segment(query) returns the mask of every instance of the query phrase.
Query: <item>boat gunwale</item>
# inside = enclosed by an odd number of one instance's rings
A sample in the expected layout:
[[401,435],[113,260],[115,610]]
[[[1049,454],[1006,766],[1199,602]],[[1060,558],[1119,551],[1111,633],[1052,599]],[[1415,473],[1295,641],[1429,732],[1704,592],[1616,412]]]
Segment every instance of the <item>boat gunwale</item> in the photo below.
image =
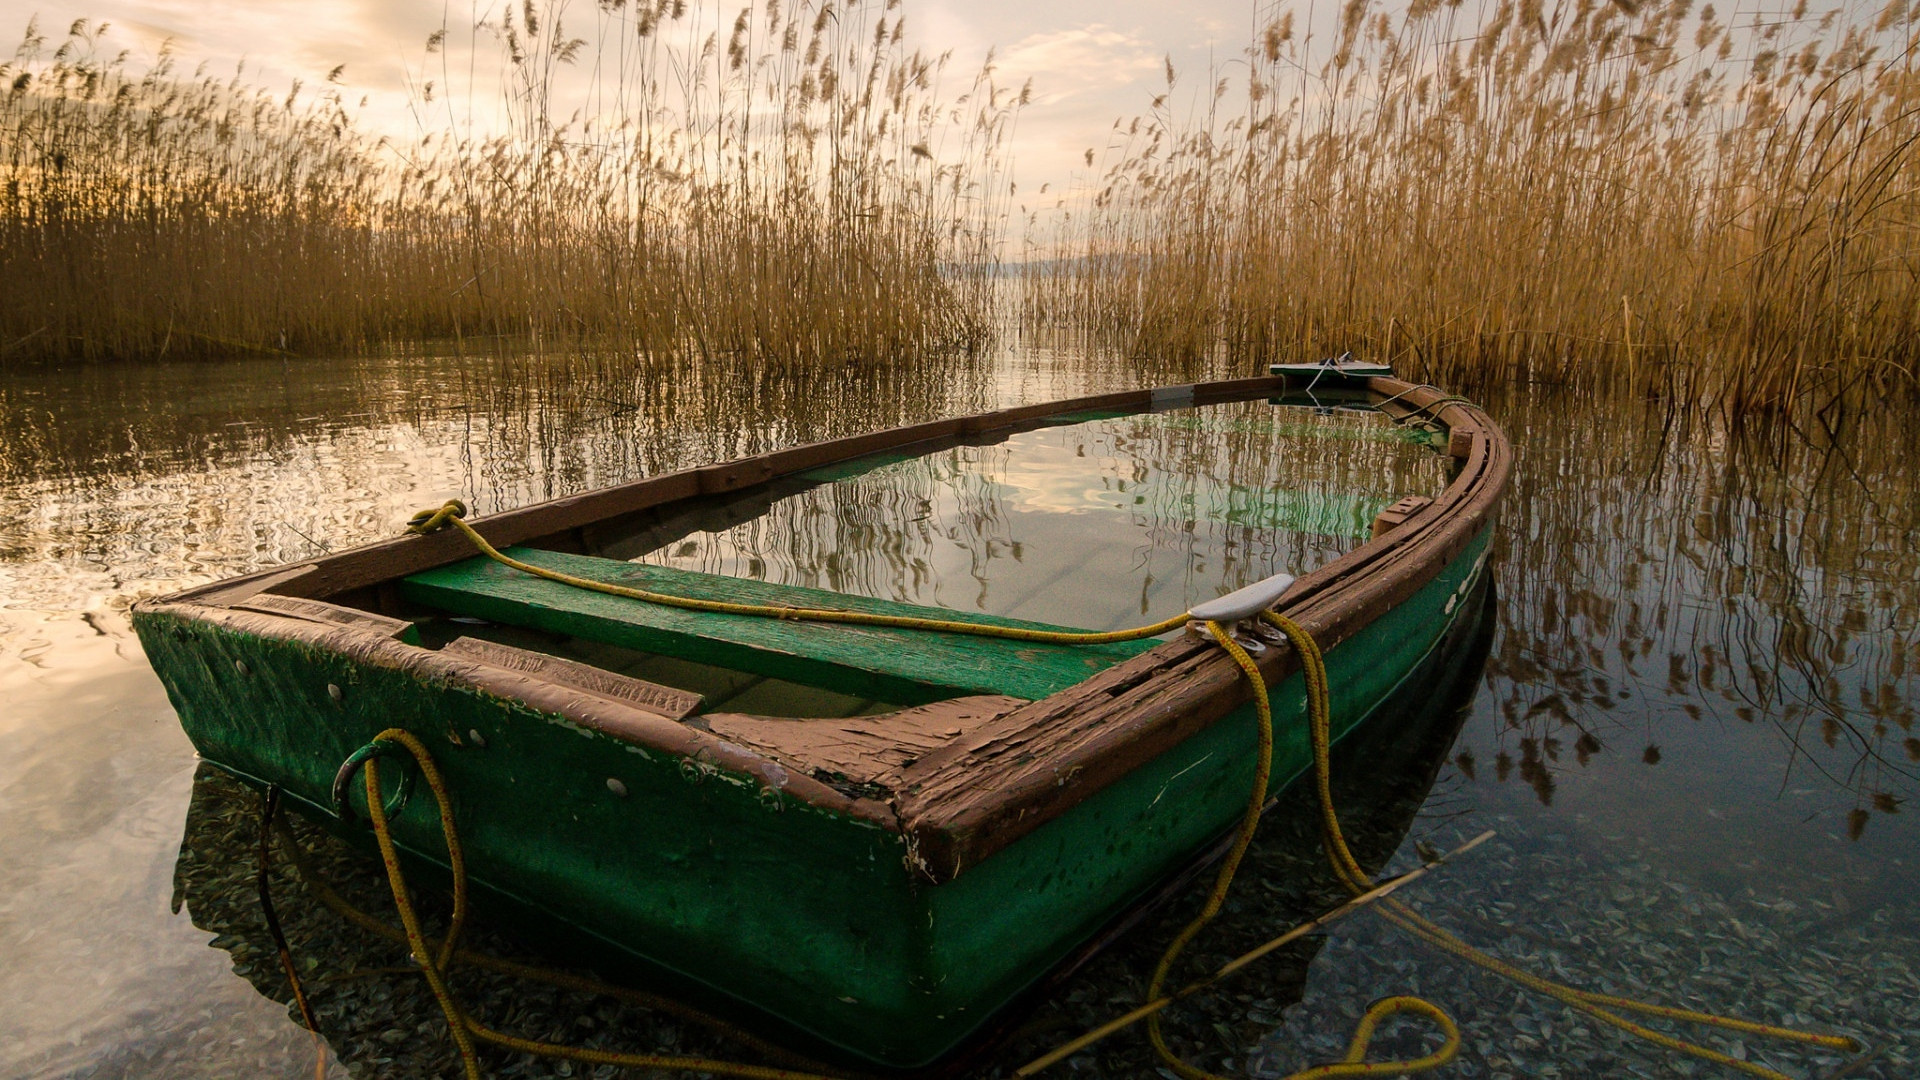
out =
[[899,832],[901,826],[892,807],[878,800],[848,796],[811,776],[797,774],[763,755],[701,729],[611,697],[455,654],[416,646],[378,631],[271,613],[186,602],[145,601],[136,606],[145,613],[179,617],[234,633],[300,645],[362,665],[373,666],[519,703],[539,713],[560,718],[643,750],[657,750],[748,776],[803,803]]
[[[854,797],[709,732],[608,699],[486,664],[407,644],[377,631],[234,608],[261,593],[321,600],[384,587],[408,574],[472,558],[474,549],[462,535],[451,531],[380,541],[319,559],[284,565],[136,603],[134,611],[212,623],[233,631],[292,642],[513,700],[638,747],[701,760],[751,776],[796,800],[903,834],[912,866],[933,883],[945,881],[1076,805],[1128,771],[1215,722],[1247,700],[1246,683],[1230,659],[1210,643],[1190,637],[1165,643],[1060,692],[999,714],[912,765],[891,801]],[[473,526],[495,546],[541,542],[586,548],[586,530],[608,519],[654,510],[675,502],[733,492],[824,465],[953,439],[1016,434],[1068,414],[1106,410],[1146,412],[1282,393],[1301,382],[1297,377],[1269,376],[1080,397],[892,428],[654,476],[473,520]],[[1430,387],[1374,376],[1354,383],[1379,396],[1375,406],[1396,417],[1456,410],[1448,453],[1464,464],[1434,501],[1399,526],[1300,578],[1279,607],[1330,649],[1429,582],[1482,532],[1508,480],[1512,450],[1485,412]],[[1284,642],[1272,642],[1258,659],[1272,685],[1298,668]]]
[[[1233,660],[1209,640],[1190,634],[1097,673],[1080,684],[996,718],[920,760],[902,776],[903,792],[896,800],[916,866],[928,879],[942,883],[1038,828],[1140,765],[1209,726],[1250,699],[1249,685]],[[1450,456],[1464,459],[1461,469],[1435,500],[1396,528],[1301,576],[1275,609],[1301,625],[1328,652],[1429,583],[1486,529],[1511,473],[1511,448],[1500,430],[1480,408],[1455,400],[1446,407],[1463,410],[1468,419],[1451,425]],[[1408,415],[1433,409],[1449,396],[1434,388],[1373,376],[1368,387]],[[1288,643],[1275,632],[1255,658],[1269,686],[1277,686],[1300,667]]]

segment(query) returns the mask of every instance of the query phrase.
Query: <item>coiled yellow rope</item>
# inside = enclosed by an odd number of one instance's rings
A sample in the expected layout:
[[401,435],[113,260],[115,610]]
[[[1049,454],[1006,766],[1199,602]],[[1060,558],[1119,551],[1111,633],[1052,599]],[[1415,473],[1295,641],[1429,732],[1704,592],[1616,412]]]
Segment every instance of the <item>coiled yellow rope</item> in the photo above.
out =
[[[368,809],[409,947],[447,1017],[469,1079],[479,1079],[474,1038],[515,1051],[618,1066],[699,1071],[758,1080],[828,1080],[819,1074],[679,1056],[613,1053],[523,1039],[489,1029],[465,1014],[445,983],[444,970],[466,912],[466,878],[446,788],[424,744],[403,729],[390,728],[369,745],[395,744],[412,755],[436,797],[454,879],[455,911],[437,957],[420,929],[390,832],[378,778],[377,754],[363,756]],[[1397,900],[1379,898],[1388,919],[1418,938],[1652,1043],[1769,1080],[1791,1080],[1782,1073],[1644,1027],[1611,1011],[1617,1009],[1852,1052],[1860,1049],[1857,1041],[1577,990],[1536,976],[1476,950]],[[486,556],[524,572],[580,588],[671,606],[721,613],[932,630],[1020,640],[1087,644],[1135,640],[1168,632],[1187,623],[1187,614],[1133,630],[1106,632],[1037,631],[947,620],[697,600],[598,582],[528,564],[502,554],[463,520],[465,506],[452,500],[437,510],[421,512],[409,523],[410,532],[428,533],[452,523]],[[1311,1067],[1286,1080],[1310,1080],[1393,1075],[1434,1069],[1453,1059],[1461,1043],[1457,1026],[1441,1008],[1416,997],[1396,996],[1375,1003],[1362,1017],[1343,1061]],[[1252,658],[1221,624],[1208,621],[1205,628],[1249,679],[1258,722],[1255,783],[1234,841],[1202,910],[1166,948],[1150,980],[1148,998],[1157,999],[1179,953],[1219,912],[1258,825],[1270,777],[1274,722],[1265,678]],[[1323,656],[1310,635],[1290,619],[1268,610],[1259,616],[1286,635],[1300,661],[1306,683],[1315,776],[1326,850],[1338,878],[1359,897],[1377,889],[1344,842],[1330,784],[1330,693]],[[1443,1046],[1424,1057],[1406,1062],[1368,1062],[1363,1059],[1380,1021],[1399,1012],[1426,1017],[1442,1030]],[[1148,1016],[1150,1040],[1159,1056],[1185,1080],[1225,1080],[1180,1059],[1164,1041],[1156,1011]]]

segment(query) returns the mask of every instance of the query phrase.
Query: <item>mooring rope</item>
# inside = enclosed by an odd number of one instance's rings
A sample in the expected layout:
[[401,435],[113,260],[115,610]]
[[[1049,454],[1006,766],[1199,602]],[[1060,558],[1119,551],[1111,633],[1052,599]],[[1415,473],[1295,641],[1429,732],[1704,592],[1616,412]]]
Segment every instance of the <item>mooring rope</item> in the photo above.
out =
[[[425,745],[410,732],[390,727],[348,758],[334,787],[338,799],[354,767],[363,768],[368,812],[409,948],[446,1016],[469,1080],[480,1078],[475,1039],[519,1052],[618,1066],[706,1072],[755,1080],[828,1080],[821,1074],[693,1057],[601,1051],[524,1039],[490,1029],[464,1012],[445,980],[467,908],[467,880],[447,788]],[[1775,1070],[1644,1027],[1612,1010],[1621,1010],[1850,1052],[1860,1050],[1858,1041],[1580,990],[1542,978],[1475,949],[1386,893],[1363,869],[1345,842],[1331,792],[1331,694],[1323,656],[1310,634],[1292,620],[1268,609],[1257,616],[1284,634],[1299,661],[1306,686],[1310,738],[1324,846],[1336,875],[1359,901],[1376,901],[1389,922],[1431,945],[1651,1043],[1768,1080],[1791,1080]],[[413,517],[408,530],[424,534],[452,524],[489,558],[530,574],[584,589],[687,609],[733,614],[930,630],[1030,641],[1085,644],[1136,640],[1168,632],[1189,622],[1190,613],[1141,628],[1109,632],[1045,631],[929,618],[734,603],[673,596],[581,578],[516,560],[498,551],[464,520],[465,505],[451,501]],[[436,799],[453,879],[455,913],[436,956],[419,924],[391,832],[378,775],[377,756],[397,746],[413,758]],[[1393,1075],[1436,1069],[1456,1057],[1462,1037],[1447,1012],[1425,999],[1402,995],[1376,1001],[1362,1016],[1343,1060],[1298,1071],[1286,1080],[1312,1080]],[[1200,984],[1164,996],[1161,991],[1180,953],[1220,911],[1261,818],[1270,777],[1274,724],[1266,679],[1244,646],[1219,622],[1207,621],[1204,627],[1248,679],[1258,727],[1254,785],[1234,838],[1201,911],[1165,949],[1149,982],[1148,999],[1172,1003]],[[1368,1062],[1364,1058],[1381,1020],[1401,1013],[1425,1017],[1441,1030],[1442,1046],[1422,1057],[1402,1062]],[[1160,1008],[1141,1009],[1156,1053],[1184,1080],[1227,1080],[1183,1061],[1167,1044],[1160,1027]],[[1029,1076],[1093,1039],[1086,1036],[1018,1071]],[[1097,1035],[1120,1029],[1108,1024]]]
[[368,746],[403,749],[412,757],[436,799],[452,872],[455,916],[436,956],[416,913],[392,835],[379,779],[378,751],[361,760],[370,819],[392,894],[412,956],[446,1018],[468,1080],[482,1080],[475,1043],[476,1039],[511,1051],[619,1067],[704,1072],[753,1080],[834,1080],[824,1074],[679,1055],[620,1053],[523,1038],[494,1030],[472,1017],[461,1007],[446,980],[446,961],[452,954],[467,904],[468,883],[448,791],[429,751],[416,736],[401,728],[389,728],[375,737]]
[[[1286,1080],[1330,1080],[1337,1077],[1387,1075],[1427,1071],[1449,1063],[1458,1053],[1461,1035],[1451,1017],[1437,1006],[1418,997],[1394,996],[1375,1003],[1364,1013],[1342,1062],[1316,1066],[1293,1074]],[[1242,859],[1258,827],[1270,777],[1274,725],[1264,677],[1248,651],[1219,622],[1206,622],[1207,633],[1226,651],[1250,682],[1259,726],[1253,791],[1233,846],[1223,862],[1212,889],[1199,914],[1175,937],[1156,964],[1146,995],[1157,999],[1176,958],[1222,908]],[[1421,1058],[1399,1062],[1364,1062],[1364,1057],[1379,1022],[1390,1015],[1404,1012],[1425,1016],[1441,1028],[1443,1046]],[[1187,1080],[1227,1080],[1184,1061],[1164,1040],[1159,1011],[1147,1017],[1149,1040],[1162,1061]],[[1309,711],[1325,720],[1329,713],[1323,669],[1319,681],[1308,675]],[[1281,616],[1266,612],[1282,626],[1311,640],[1297,625]],[[1326,775],[1316,743],[1316,768],[1324,780]],[[1323,794],[1323,808],[1331,808],[1330,795]],[[1370,881],[1363,893],[1376,887]],[[1302,653],[1303,668],[1310,664]]]
[[434,510],[423,510],[409,521],[408,532],[427,535],[449,525],[461,531],[482,554],[508,567],[568,586],[665,606],[712,613],[945,632],[1040,643],[1087,645],[1134,641],[1167,633],[1185,625],[1189,618],[1185,614],[1143,627],[1107,632],[1033,629],[913,616],[888,615],[837,609],[805,608],[708,600],[667,594],[580,577],[515,559],[499,551],[465,520],[466,506],[456,499]]
[[[818,1069],[817,1064],[677,1000],[588,977],[495,957],[455,945],[448,967],[457,965],[535,981],[569,991],[608,997],[626,1004],[654,1010],[707,1028],[774,1061],[784,1061],[796,1069]],[[326,907],[347,922],[391,942],[407,946],[410,942],[403,928],[393,926],[356,907],[328,885],[307,860],[283,813],[276,812],[272,822],[299,880]],[[414,968],[378,969],[383,972],[416,973]],[[351,974],[373,974],[364,968]],[[297,987],[298,978],[290,975]]]
[[[1611,1011],[1615,1009],[1855,1053],[1862,1045],[1850,1037],[1826,1035],[1576,989],[1536,975],[1480,951],[1430,921],[1399,900],[1385,898],[1377,905],[1387,920],[1433,946],[1561,1002],[1650,1043],[1687,1054],[1766,1080],[1792,1080],[1776,1070],[1649,1029]],[[1301,664],[1306,684],[1317,799],[1322,817],[1324,845],[1335,873],[1356,896],[1376,887],[1346,844],[1332,797],[1330,759],[1330,692],[1324,660],[1316,643],[1302,627],[1274,611],[1264,611],[1258,617],[1286,635]],[[1256,708],[1270,726],[1270,710],[1263,678],[1249,656],[1240,665],[1253,685]],[[1383,1075],[1381,1071],[1312,1073],[1305,1074],[1325,1077]],[[1178,1072],[1192,1080],[1212,1076],[1169,1061]],[[1238,643],[1228,639],[1222,643],[1232,652]]]
[[278,959],[291,987],[302,1024],[313,1039],[315,1051],[314,1080],[325,1080],[327,1058],[320,1030],[301,983],[288,941],[278,917],[271,893],[271,825],[277,819],[280,790],[277,784],[269,784],[262,797],[262,819],[257,844],[256,892],[266,927],[275,946]]

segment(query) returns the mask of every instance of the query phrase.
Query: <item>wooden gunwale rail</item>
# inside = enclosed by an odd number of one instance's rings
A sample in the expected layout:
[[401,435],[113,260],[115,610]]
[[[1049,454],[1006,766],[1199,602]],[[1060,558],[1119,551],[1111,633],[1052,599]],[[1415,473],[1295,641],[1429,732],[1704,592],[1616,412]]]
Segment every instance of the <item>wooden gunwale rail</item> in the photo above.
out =
[[[1017,708],[918,761],[901,776],[900,814],[928,876],[942,882],[1038,827],[1148,760],[1198,732],[1247,700],[1247,682],[1229,658],[1211,642],[1192,638],[1167,643],[1043,700]],[[1329,651],[1397,604],[1412,596],[1477,537],[1489,522],[1511,471],[1511,449],[1495,424],[1477,407],[1450,403],[1453,430],[1468,432],[1463,467],[1434,502],[1394,530],[1301,577],[1277,608],[1304,628]],[[1430,407],[1444,396],[1440,391],[1375,377],[1369,389],[1407,405],[1404,415]],[[1296,656],[1277,634],[1257,661],[1270,687],[1299,669]]]
[[[260,637],[299,642],[361,662],[511,698],[633,744],[693,759],[783,786],[786,796],[902,834],[922,872],[935,883],[951,879],[1247,701],[1246,681],[1218,647],[1191,637],[1165,643],[1042,700],[1008,706],[890,776],[891,800],[851,797],[732,741],[622,701],[458,655],[407,644],[375,619],[340,621],[244,607],[260,594],[392,610],[398,578],[474,557],[468,540],[451,530],[426,536],[410,535],[136,604]],[[682,470],[489,516],[472,523],[497,548],[518,544],[587,552],[604,523],[731,492],[866,455],[1013,435],[1067,414],[1207,404],[1287,390],[1287,377],[1265,377],[1098,395],[930,422],[801,446],[726,463]],[[1398,417],[1431,410],[1453,432],[1448,451],[1461,465],[1443,492],[1401,525],[1300,578],[1279,607],[1330,650],[1425,585],[1484,531],[1511,472],[1511,447],[1485,413],[1430,388],[1378,376],[1363,384],[1383,410]],[[1270,685],[1295,672],[1298,664],[1283,640],[1274,640],[1257,659]]]

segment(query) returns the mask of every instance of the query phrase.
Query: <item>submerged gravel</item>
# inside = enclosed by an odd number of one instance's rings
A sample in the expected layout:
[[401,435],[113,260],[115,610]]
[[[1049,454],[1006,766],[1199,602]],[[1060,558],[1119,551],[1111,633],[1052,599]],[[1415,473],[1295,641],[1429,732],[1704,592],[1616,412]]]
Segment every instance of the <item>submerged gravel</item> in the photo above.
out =
[[[1558,836],[1529,835],[1527,821],[1464,814],[1445,821],[1413,820],[1420,844],[1446,848],[1489,826],[1501,835],[1398,894],[1435,920],[1502,959],[1586,988],[1860,1038],[1878,1052],[1865,1062],[1761,1038],[1651,1025],[1804,1080],[1908,1077],[1920,1060],[1920,927],[1906,904],[1826,905],[1788,899],[1834,892],[1809,881],[1756,881],[1730,893],[1683,882],[1631,851],[1582,848]],[[1465,1032],[1462,1053],[1439,1077],[1706,1077],[1738,1074],[1640,1042],[1411,940],[1372,913],[1362,912],[1269,957],[1217,989],[1168,1012],[1169,1042],[1197,1065],[1251,1077],[1275,1078],[1342,1055],[1355,1022],[1369,1001],[1393,994],[1421,994],[1450,1011]],[[313,901],[283,859],[273,877],[282,919],[339,1076],[374,1077],[453,1076],[459,1068],[439,1009],[398,946],[354,928]],[[202,770],[177,873],[179,891],[193,917],[258,992],[290,1006],[291,998],[258,909],[252,874],[259,799],[216,771]],[[485,1022],[516,1034],[598,1048],[763,1060],[714,1032],[634,1006],[469,969],[455,974],[456,991]],[[1190,976],[1225,961],[1340,899],[1319,853],[1313,808],[1295,793],[1269,814],[1225,911],[1182,961]],[[1199,905],[1204,879],[1029,1008],[995,1048],[963,1070],[965,1076],[1005,1077],[1027,1060],[1139,1003],[1157,953]],[[319,874],[364,910],[386,915],[390,908],[377,860],[310,827],[297,828]],[[1388,871],[1408,869],[1419,861],[1407,830],[1409,793],[1349,816],[1350,841],[1370,864],[1394,850]],[[1098,1077],[1169,1076],[1136,1027],[1066,1061],[1052,1075]],[[609,1077],[642,1073],[487,1051],[490,1072],[507,1077]],[[1438,1036],[1419,1020],[1385,1024],[1372,1057],[1406,1059],[1437,1046]],[[538,960],[534,954],[480,923],[467,941],[493,955]],[[432,920],[445,915],[430,895],[422,903]]]

